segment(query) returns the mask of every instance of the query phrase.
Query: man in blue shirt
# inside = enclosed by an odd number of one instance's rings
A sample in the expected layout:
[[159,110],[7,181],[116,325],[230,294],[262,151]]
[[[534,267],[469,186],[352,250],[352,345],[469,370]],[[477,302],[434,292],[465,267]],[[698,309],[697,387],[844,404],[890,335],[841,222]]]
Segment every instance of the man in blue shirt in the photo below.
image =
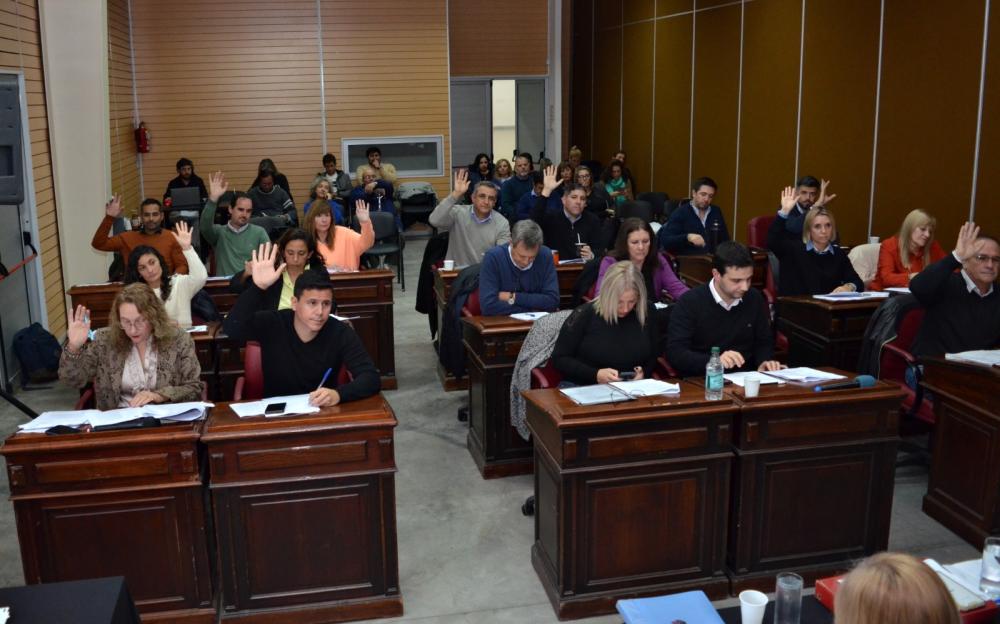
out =
[[508,179],[501,188],[501,203],[500,212],[512,223],[515,219],[518,201],[524,195],[532,190],[533,184],[530,174],[532,169],[532,161],[529,155],[522,153],[517,156],[514,161],[514,176]]
[[536,311],[555,311],[559,304],[559,291],[557,277],[551,251],[542,245],[543,235],[540,226],[532,220],[523,220],[516,223],[511,231],[511,243],[495,247],[486,253],[481,264],[479,283],[480,306],[483,315],[490,316]]
[[717,190],[717,184],[710,177],[700,177],[691,184],[691,198],[683,201],[671,214],[665,226],[661,228],[657,236],[659,245],[663,249],[676,255],[711,254],[719,243],[731,240],[720,208],[712,203]]

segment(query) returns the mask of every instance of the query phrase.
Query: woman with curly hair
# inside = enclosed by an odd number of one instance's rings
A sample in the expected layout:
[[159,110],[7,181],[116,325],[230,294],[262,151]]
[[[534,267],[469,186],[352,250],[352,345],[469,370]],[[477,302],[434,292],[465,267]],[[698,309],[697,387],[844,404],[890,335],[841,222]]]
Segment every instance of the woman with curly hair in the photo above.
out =
[[169,267],[164,258],[155,248],[143,245],[135,248],[130,254],[124,277],[124,283],[129,284],[139,282],[147,284],[162,301],[169,317],[184,329],[192,326],[191,300],[204,286],[208,277],[206,268],[191,244],[192,233],[186,222],[179,222],[174,233],[190,269],[188,274],[171,274]]
[[59,375],[61,380],[78,388],[94,381],[97,408],[103,410],[125,407],[138,407],[151,403],[183,402],[197,400],[201,394],[200,369],[192,337],[170,319],[160,298],[144,282],[125,285],[112,304],[108,327],[97,330],[93,341],[88,341],[91,324],[89,310],[83,306],[76,307],[67,332],[67,343],[60,360]]

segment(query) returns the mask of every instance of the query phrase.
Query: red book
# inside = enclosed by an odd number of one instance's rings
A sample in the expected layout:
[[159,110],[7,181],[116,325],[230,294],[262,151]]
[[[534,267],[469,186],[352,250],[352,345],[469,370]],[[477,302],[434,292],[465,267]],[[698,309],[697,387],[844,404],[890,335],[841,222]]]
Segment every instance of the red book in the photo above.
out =
[[[841,585],[841,582],[845,575],[839,575],[816,580],[815,586],[815,598],[833,614],[835,596]],[[995,601],[988,601],[981,607],[960,613],[962,624],[992,624],[999,609]]]

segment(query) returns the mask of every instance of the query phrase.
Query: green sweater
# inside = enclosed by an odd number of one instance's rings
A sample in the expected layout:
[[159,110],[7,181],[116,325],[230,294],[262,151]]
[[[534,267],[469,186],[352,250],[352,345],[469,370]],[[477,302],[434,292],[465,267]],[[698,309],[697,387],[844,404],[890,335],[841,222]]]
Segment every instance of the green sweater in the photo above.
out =
[[219,225],[214,223],[217,206],[215,202],[208,200],[201,215],[200,230],[200,236],[209,242],[214,249],[215,259],[215,276],[228,276],[244,270],[246,261],[250,259],[252,252],[258,248],[260,244],[270,241],[266,231],[261,227],[250,223],[243,231],[238,233],[227,225]]

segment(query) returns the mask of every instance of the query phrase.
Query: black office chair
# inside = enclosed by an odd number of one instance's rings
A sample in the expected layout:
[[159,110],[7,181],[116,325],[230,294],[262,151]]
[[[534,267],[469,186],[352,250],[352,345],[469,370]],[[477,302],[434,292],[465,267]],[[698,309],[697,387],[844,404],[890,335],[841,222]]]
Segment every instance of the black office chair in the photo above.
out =
[[636,200],[623,203],[616,209],[616,215],[619,220],[623,220],[632,217],[636,217],[641,219],[647,223],[652,223],[654,211],[653,205],[646,201]]
[[636,200],[648,202],[652,206],[653,214],[653,220],[659,222],[664,222],[667,212],[667,202],[670,200],[668,194],[660,192],[645,192],[637,195]]
[[[436,206],[438,202],[435,194],[431,193],[420,193],[399,200],[401,217],[405,228],[414,223],[419,221],[429,224],[429,216]],[[437,234],[437,229],[431,226],[432,236]]]
[[369,249],[363,253],[362,258],[367,258],[371,262],[372,258],[377,266],[384,266],[385,256],[395,256],[397,261],[397,278],[401,285],[401,289],[405,291],[405,278],[403,256],[404,241],[398,230],[394,214],[387,212],[378,212],[372,211],[370,215],[375,235],[375,244]]

